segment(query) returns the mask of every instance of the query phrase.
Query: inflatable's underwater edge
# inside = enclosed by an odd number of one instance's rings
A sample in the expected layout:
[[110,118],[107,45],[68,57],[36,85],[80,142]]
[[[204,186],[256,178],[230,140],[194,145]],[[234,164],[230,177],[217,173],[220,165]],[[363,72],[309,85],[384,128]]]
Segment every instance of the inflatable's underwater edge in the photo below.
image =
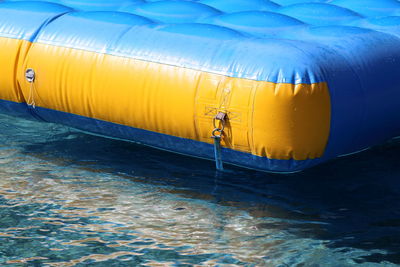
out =
[[[207,23],[163,23],[153,18],[122,12],[83,12],[57,3],[26,1],[0,1],[0,112],[8,114],[59,123],[104,136],[128,140],[179,153],[210,159],[214,158],[212,133],[214,116],[220,111],[228,113],[228,119],[222,142],[222,157],[224,162],[258,170],[278,172],[291,172],[305,169],[338,156],[356,151],[384,141],[400,134],[400,40],[399,35],[357,27],[331,26],[307,27],[284,32],[285,37],[255,36],[240,31]],[[32,69],[35,74],[33,82],[26,80],[27,69]],[[184,1],[162,1],[176,4]]]

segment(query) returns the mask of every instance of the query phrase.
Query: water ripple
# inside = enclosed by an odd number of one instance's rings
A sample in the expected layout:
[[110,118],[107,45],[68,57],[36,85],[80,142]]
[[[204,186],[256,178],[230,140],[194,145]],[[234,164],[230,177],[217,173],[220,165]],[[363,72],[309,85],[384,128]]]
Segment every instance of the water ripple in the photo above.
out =
[[62,126],[32,122],[0,115],[0,198],[0,264],[10,266],[142,266],[353,266],[395,266],[400,264],[400,187],[398,159],[400,142],[396,141],[363,153],[338,160],[299,174],[282,176],[235,169],[223,174],[215,174],[212,162],[187,158],[119,141],[90,136]]

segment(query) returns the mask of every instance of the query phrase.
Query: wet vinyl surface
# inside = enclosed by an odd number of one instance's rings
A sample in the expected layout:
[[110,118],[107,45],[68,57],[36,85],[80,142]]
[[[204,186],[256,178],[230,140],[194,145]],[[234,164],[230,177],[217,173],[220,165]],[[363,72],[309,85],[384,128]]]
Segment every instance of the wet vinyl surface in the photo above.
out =
[[267,174],[230,167],[226,173],[216,174],[212,162],[180,156],[129,143],[89,135],[58,125],[33,122],[0,115],[0,266],[305,266],[320,267],[365,266],[400,266],[400,141],[394,140],[389,143],[355,155],[338,159],[305,172],[289,175]]

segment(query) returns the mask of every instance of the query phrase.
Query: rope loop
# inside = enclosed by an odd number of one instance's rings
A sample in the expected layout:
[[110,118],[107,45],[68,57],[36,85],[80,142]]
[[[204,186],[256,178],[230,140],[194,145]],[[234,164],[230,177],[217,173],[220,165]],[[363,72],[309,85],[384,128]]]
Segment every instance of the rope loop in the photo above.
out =
[[212,136],[211,136],[214,140],[214,154],[216,166],[217,171],[223,171],[222,151],[221,150],[221,139],[224,133],[225,126],[227,115],[227,113],[223,112],[220,111],[213,119],[213,123],[214,129],[212,132]]

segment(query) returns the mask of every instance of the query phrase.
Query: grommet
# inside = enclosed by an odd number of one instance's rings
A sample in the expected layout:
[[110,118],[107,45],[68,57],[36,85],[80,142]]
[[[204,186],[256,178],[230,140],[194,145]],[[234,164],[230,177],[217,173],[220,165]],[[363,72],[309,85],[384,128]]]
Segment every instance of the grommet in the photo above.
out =
[[33,70],[34,69],[28,68],[25,73],[25,77],[27,81],[27,82],[32,83],[34,82],[35,78],[35,71]]

